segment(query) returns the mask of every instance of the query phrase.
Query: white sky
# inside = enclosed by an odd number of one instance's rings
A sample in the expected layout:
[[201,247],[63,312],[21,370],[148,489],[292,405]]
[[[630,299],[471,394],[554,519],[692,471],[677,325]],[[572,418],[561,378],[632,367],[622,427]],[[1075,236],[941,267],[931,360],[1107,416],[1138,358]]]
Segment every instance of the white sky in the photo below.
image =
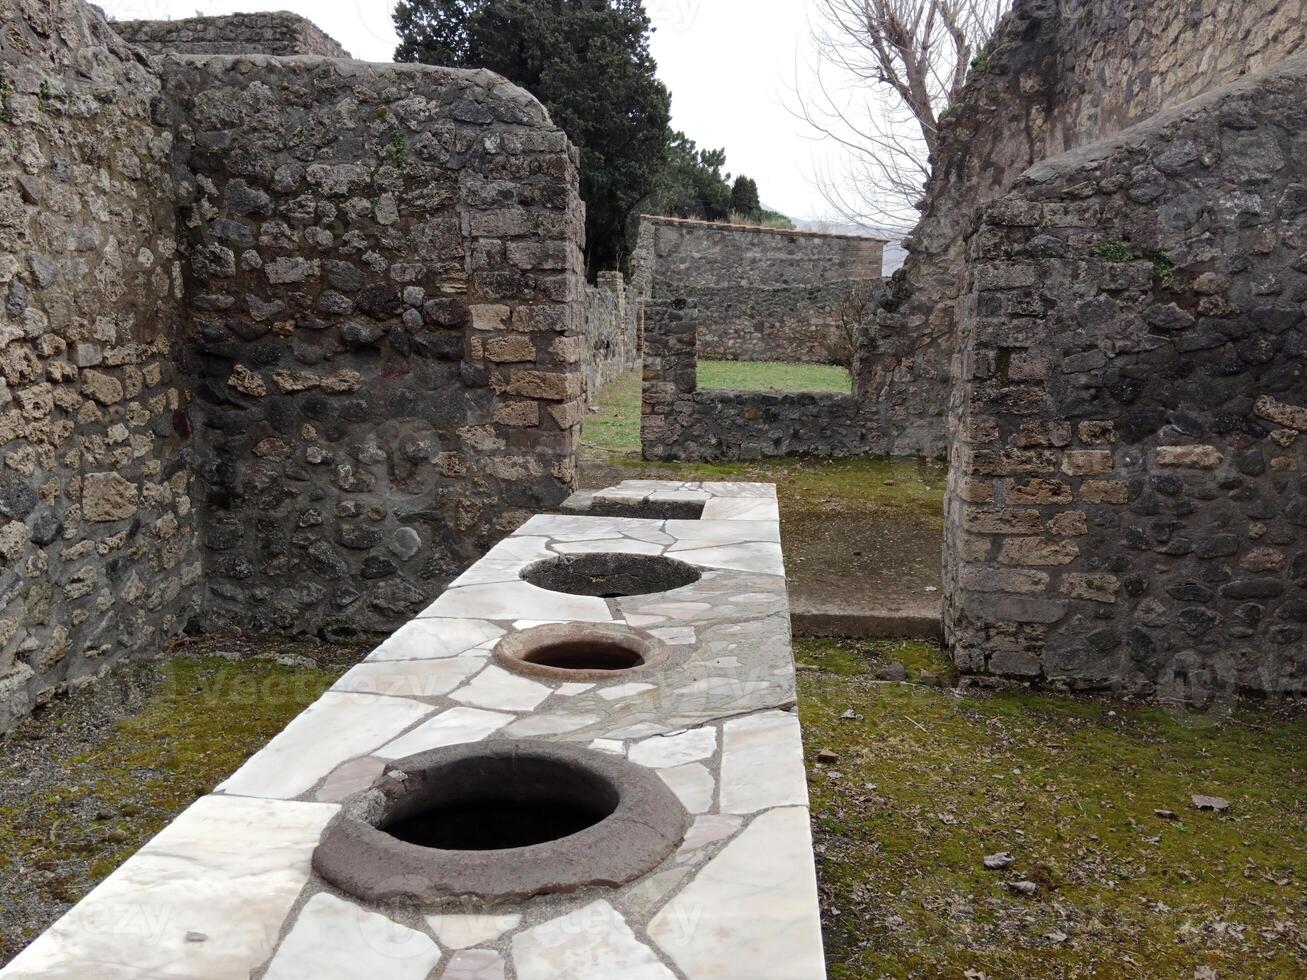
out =
[[[808,22],[811,0],[646,0],[646,7],[657,28],[653,46],[661,77],[673,93],[673,124],[702,146],[727,149],[727,167],[732,174],[745,173],[757,179],[764,204],[797,219],[823,219],[829,212],[810,178],[822,159],[839,153],[836,148],[812,142],[809,130],[785,109],[797,65],[811,62],[812,50]],[[314,21],[356,57],[373,61],[390,61],[397,42],[392,25],[390,0],[97,0],[114,19],[163,19],[240,12],[291,10]]]

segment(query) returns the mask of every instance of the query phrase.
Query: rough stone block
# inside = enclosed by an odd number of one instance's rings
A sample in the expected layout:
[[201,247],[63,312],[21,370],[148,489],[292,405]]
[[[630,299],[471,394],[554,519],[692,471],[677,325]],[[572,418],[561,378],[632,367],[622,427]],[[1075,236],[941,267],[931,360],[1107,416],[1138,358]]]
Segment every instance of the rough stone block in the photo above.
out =
[[1159,446],[1156,451],[1156,462],[1159,467],[1179,467],[1205,469],[1213,469],[1220,466],[1224,459],[1223,454],[1212,445],[1198,445],[1194,446]]
[[999,561],[1006,565],[1053,566],[1069,564],[1079,556],[1080,550],[1076,542],[1038,537],[1006,539],[1003,543]]

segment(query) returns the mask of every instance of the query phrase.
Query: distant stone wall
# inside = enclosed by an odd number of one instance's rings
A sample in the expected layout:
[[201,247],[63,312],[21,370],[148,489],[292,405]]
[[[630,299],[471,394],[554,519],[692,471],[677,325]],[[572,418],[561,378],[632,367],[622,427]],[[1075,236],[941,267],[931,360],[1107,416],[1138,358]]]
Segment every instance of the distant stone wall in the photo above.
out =
[[305,18],[285,12],[268,12],[212,17],[199,17],[176,20],[115,21],[112,25],[115,32],[126,41],[151,53],[214,54],[263,54],[279,56],[312,55],[335,58],[350,58],[349,52]]
[[[646,218],[633,264],[637,281],[649,283],[643,325],[642,453],[649,460],[739,460],[798,454],[833,457],[899,452],[895,430],[882,406],[855,393],[782,393],[698,390],[697,359],[722,357],[714,338],[720,339],[720,298],[723,291],[688,271],[701,223]],[[807,244],[812,235],[799,237],[802,249],[809,249],[810,269],[793,273],[795,279],[820,276],[819,248]],[[823,286],[781,286],[793,298],[821,295]],[[739,269],[725,274],[758,280],[762,275],[745,261]],[[756,294],[768,292],[759,284],[747,287]],[[871,240],[870,250],[879,253],[881,243]],[[855,240],[843,237],[840,250]],[[859,288],[870,291],[872,284],[863,282]],[[843,281],[835,284],[840,290],[849,285]],[[670,260],[670,272],[665,271],[664,260]],[[942,449],[942,437],[933,448]]]
[[877,429],[854,396],[829,393],[778,393],[698,390],[697,369],[700,315],[694,300],[656,296],[645,309],[644,379],[642,399],[641,442],[645,460],[738,460],[797,454],[834,457],[862,455],[874,450]]
[[699,354],[709,359],[830,363],[839,336],[842,307],[850,295],[881,279],[884,242],[874,238],[791,231],[645,216],[644,221],[658,229],[657,277],[661,288],[696,302],[699,313]]
[[586,286],[584,348],[587,402],[593,406],[604,387],[638,367],[641,343],[641,325],[645,298],[627,285],[621,272],[600,272],[596,286]]
[[1005,196],[988,204],[967,243],[968,271],[959,309],[958,362],[946,561],[946,622],[955,658],[963,669],[1089,688],[1108,687],[1188,700],[1216,692],[1307,693],[1307,148],[1307,59],[1306,55],[1166,112],[1112,138],[1039,163]]
[[189,470],[189,381],[176,370],[183,342],[179,300],[182,288],[172,201],[171,134],[150,119],[161,85],[91,7],[74,0],[0,0],[0,379],[0,732],[60,687],[90,680],[120,657],[153,655],[192,618],[198,604],[200,571]]
[[198,471],[204,490],[203,529],[208,590],[204,621],[211,626],[307,632],[392,629],[411,617],[458,572],[533,513],[557,504],[571,492],[582,408],[581,219],[575,151],[534,99],[491,73],[317,59],[286,60],[257,56],[165,57],[159,62],[183,137],[177,146],[189,301],[196,340]]

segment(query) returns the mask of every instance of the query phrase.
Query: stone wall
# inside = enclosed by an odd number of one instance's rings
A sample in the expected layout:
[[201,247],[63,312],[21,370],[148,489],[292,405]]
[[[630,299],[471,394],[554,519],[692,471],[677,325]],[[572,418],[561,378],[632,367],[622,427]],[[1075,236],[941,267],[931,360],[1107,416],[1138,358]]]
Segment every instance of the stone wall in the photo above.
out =
[[621,272],[600,272],[596,286],[586,286],[584,354],[587,402],[594,405],[602,388],[636,368],[640,360],[642,322],[645,298],[626,283]]
[[857,385],[863,396],[881,405],[899,445],[930,447],[944,441],[957,333],[954,312],[966,259],[963,237],[983,204],[1006,193],[1034,162],[1107,136],[1154,113],[1284,59],[1307,46],[1307,0],[1255,0],[1238,6],[1219,0],[1159,4],[1151,0],[1019,0],[981,56],[961,102],[941,120],[940,141],[919,224],[904,242],[911,252],[904,268],[890,281],[887,298],[859,359]]
[[[959,386],[956,394],[947,545],[946,622],[956,661],[966,670],[1190,699],[1217,692],[1302,693],[1307,689],[1307,143],[1307,61],[1306,55],[1160,114],[1112,139],[1048,159],[1029,170],[1009,194],[989,203],[967,242],[968,268],[959,310]],[[1102,121],[1119,118],[1109,106],[1074,117]],[[1213,49],[1222,66],[1254,61]]]
[[847,300],[881,279],[884,242],[873,238],[780,230],[645,216],[644,222],[658,227],[657,277],[661,286],[696,303],[699,311],[699,351],[707,359],[830,363],[840,332],[841,315]]
[[[922,452],[922,446],[897,442],[899,431],[883,405],[856,393],[786,393],[698,390],[697,358],[722,356],[711,340],[705,354],[704,342],[720,324],[718,300],[722,290],[695,286],[698,279],[688,274],[687,229],[692,250],[702,223],[646,219],[633,263],[637,282],[648,283],[643,328],[642,453],[649,460],[738,460],[797,454],[831,457]],[[820,264],[814,259],[808,272],[796,272],[796,278],[818,277]],[[820,286],[789,287],[791,296],[820,291]],[[935,456],[943,451],[943,433],[925,450]],[[758,280],[760,274],[746,263],[736,273]],[[879,253],[879,241],[867,246]],[[664,259],[670,259],[670,272],[665,272]],[[806,245],[812,235],[797,237]]]
[[582,406],[580,309],[582,220],[574,150],[532,97],[490,73],[312,59],[169,56],[160,63],[182,136],[177,146],[189,298],[196,342],[198,473],[203,483],[208,625],[306,632],[393,628],[410,617],[457,573],[532,513],[558,503],[570,493]]
[[92,678],[117,657],[153,654],[185,625],[197,607],[199,570],[189,472],[189,382],[175,369],[183,341],[179,301],[182,287],[171,193],[171,135],[151,118],[161,85],[91,8],[74,0],[0,0],[0,340],[0,731],[58,687]]
[[[558,504],[572,491],[583,399],[582,214],[576,152],[535,99],[491,73],[304,56],[144,54],[121,41],[95,9],[77,0],[0,0],[0,598],[0,731],[57,688],[94,676],[118,656],[155,654],[185,627],[333,634],[394,629],[525,517]],[[191,27],[177,43],[190,51],[195,37],[232,39],[252,25],[292,23],[260,16]],[[296,52],[321,47],[299,26]]]
[[114,21],[111,26],[118,35],[130,43],[151,53],[168,52],[190,54],[265,54],[278,56],[309,55],[338,58],[350,57],[343,47],[305,18],[285,12],[266,12],[213,17],[199,17],[176,20]]
[[641,442],[645,460],[737,460],[796,454],[834,457],[863,455],[874,450],[878,430],[855,396],[826,393],[777,394],[762,392],[698,390],[697,367],[700,313],[694,300],[656,295],[646,306],[644,336],[644,381],[642,397]]

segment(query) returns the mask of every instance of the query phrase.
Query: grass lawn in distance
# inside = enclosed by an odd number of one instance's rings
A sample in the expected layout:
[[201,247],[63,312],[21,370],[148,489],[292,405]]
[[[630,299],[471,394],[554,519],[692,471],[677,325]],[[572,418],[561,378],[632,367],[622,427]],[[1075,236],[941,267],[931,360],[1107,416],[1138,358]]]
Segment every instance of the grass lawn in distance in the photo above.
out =
[[798,364],[774,362],[722,361],[699,360],[698,365],[698,384],[701,389],[786,392],[810,392],[852,394],[851,373],[846,368],[828,365]]

